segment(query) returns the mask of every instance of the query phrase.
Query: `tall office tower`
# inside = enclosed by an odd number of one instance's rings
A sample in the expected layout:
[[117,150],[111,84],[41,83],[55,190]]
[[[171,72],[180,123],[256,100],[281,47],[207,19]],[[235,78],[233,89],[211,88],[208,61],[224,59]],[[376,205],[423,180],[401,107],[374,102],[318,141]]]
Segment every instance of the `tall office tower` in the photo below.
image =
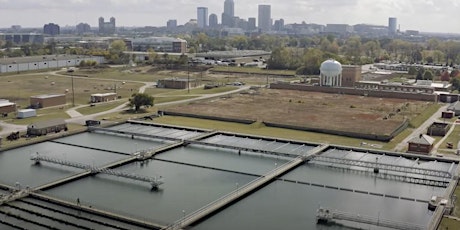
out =
[[222,15],[222,24],[223,26],[232,27],[234,26],[234,15],[235,17],[234,10],[234,1],[232,0],[225,0],[224,5],[224,11]]
[[269,5],[259,5],[258,8],[258,28],[262,31],[269,31],[271,28],[271,20],[272,22],[271,15],[271,6]]
[[389,21],[388,27],[389,35],[396,35],[397,33],[397,18],[393,17],[391,17],[390,16]]
[[175,19],[171,19],[167,21],[167,28],[169,29],[173,29],[177,27],[177,20]]
[[216,14],[211,14],[209,17],[209,27],[212,28],[217,28],[218,26],[218,18]]
[[197,10],[197,23],[199,28],[206,28],[208,25],[208,8],[206,7],[198,7]]

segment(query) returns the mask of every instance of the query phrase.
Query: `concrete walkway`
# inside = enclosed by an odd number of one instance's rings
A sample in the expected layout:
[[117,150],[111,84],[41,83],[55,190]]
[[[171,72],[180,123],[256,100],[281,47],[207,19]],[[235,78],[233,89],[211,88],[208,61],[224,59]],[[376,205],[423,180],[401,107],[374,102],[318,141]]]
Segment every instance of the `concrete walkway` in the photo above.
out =
[[421,125],[421,126],[417,128],[407,137],[396,146],[393,150],[398,152],[402,152],[408,145],[408,142],[412,139],[418,136],[423,133],[426,133],[426,131],[431,124],[436,121],[442,116],[442,112],[446,110],[449,105],[444,105]]

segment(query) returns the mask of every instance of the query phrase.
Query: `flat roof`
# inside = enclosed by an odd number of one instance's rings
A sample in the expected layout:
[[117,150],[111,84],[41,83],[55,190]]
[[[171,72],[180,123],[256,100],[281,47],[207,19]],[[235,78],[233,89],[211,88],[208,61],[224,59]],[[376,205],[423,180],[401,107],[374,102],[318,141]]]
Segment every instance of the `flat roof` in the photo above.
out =
[[25,63],[44,62],[62,60],[69,60],[80,59],[89,58],[92,56],[76,55],[44,55],[42,56],[38,56],[22,57],[8,58],[4,58],[0,59],[0,64],[7,65],[11,65]]
[[45,95],[41,95],[31,96],[31,98],[35,98],[44,99],[58,97],[65,96],[65,94],[43,94]]
[[205,57],[224,58],[230,58],[245,57],[262,56],[267,55],[271,55],[271,52],[266,51],[262,50],[235,50],[233,51],[212,51],[204,53],[198,53],[197,52],[196,57]]
[[91,94],[91,96],[101,97],[108,96],[113,96],[118,94],[116,93],[98,93],[94,94]]

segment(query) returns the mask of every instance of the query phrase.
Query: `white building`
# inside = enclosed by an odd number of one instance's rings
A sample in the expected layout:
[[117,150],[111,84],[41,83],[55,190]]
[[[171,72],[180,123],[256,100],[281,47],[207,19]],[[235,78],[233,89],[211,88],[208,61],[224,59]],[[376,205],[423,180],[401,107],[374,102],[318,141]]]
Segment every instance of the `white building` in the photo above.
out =
[[338,87],[342,86],[342,65],[338,62],[334,60],[330,59],[322,63],[320,69],[320,86],[323,86]]

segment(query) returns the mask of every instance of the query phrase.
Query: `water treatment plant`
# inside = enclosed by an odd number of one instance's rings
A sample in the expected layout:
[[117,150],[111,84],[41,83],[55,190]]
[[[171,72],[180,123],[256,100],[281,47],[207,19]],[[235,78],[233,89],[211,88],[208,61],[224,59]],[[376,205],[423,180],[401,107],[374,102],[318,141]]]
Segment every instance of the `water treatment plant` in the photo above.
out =
[[208,130],[162,125],[137,121],[128,122],[105,128],[90,128],[87,132],[58,138],[40,143],[5,151],[0,154],[0,229],[232,229],[435,229],[446,209],[452,209],[452,195],[458,180],[458,161],[442,158],[380,151],[239,134]]

